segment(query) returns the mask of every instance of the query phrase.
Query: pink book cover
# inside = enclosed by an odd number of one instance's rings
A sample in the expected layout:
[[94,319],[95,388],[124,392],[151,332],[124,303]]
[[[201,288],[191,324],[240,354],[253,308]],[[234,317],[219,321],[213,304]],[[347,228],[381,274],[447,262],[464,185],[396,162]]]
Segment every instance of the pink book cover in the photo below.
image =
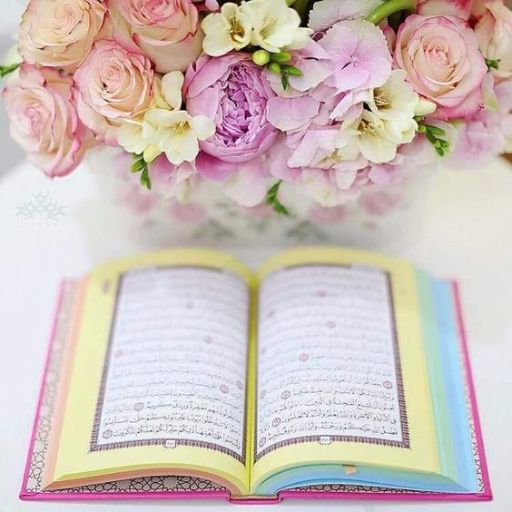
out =
[[48,443],[56,400],[60,373],[63,365],[64,349],[68,340],[74,303],[77,297],[77,287],[74,282],[66,281],[61,285],[51,332],[49,346],[33,428],[20,496],[21,500],[58,501],[130,500],[169,499],[175,500],[188,499],[222,499],[231,502],[250,504],[278,503],[284,499],[317,500],[339,500],[352,499],[391,501],[462,501],[491,500],[492,496],[475,393],[463,320],[458,285],[453,283],[463,366],[467,384],[466,391],[471,413],[470,421],[472,430],[475,460],[478,475],[479,491],[475,493],[463,493],[457,494],[402,490],[356,485],[320,485],[285,491],[274,497],[232,497],[227,489],[213,482],[195,477],[165,476],[136,478],[63,490],[46,491],[42,489],[43,476],[48,457]]

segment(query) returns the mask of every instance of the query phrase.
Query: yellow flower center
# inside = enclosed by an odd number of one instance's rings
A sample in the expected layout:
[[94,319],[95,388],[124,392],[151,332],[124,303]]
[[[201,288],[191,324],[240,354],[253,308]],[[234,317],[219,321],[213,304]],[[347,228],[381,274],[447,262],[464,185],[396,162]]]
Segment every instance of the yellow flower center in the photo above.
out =
[[386,109],[390,107],[391,107],[391,102],[384,90],[380,89],[375,89],[374,92],[374,100],[377,107],[382,110]]
[[372,123],[366,119],[362,118],[358,126],[358,131],[360,135],[375,136],[376,136],[376,126]]
[[231,17],[229,21],[230,25],[229,32],[230,38],[235,41],[242,41],[245,36],[245,30],[243,26],[240,21],[239,17],[236,14]]
[[171,127],[171,128],[175,134],[176,135],[182,135],[188,131],[190,130],[190,125],[188,121],[182,121],[178,123],[177,123]]

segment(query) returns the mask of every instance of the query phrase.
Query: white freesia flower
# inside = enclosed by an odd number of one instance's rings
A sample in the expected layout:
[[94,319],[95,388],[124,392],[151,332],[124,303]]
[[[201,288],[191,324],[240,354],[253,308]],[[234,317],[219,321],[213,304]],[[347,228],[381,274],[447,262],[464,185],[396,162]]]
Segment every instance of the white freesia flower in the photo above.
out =
[[129,120],[122,125],[118,134],[118,142],[128,153],[143,154],[146,162],[151,163],[161,154],[165,153],[170,163],[177,165],[187,162],[193,162],[199,153],[199,142],[207,139],[215,133],[215,123],[207,117],[202,115],[193,117],[184,110],[180,110],[183,102],[182,95],[182,88],[185,76],[180,72],[171,72],[163,77],[158,85],[156,94],[152,105],[141,119]]
[[337,144],[340,148],[356,147],[365,158],[371,162],[379,164],[389,162],[395,158],[398,146],[412,141],[418,128],[415,116],[422,116],[432,113],[436,108],[435,104],[421,98],[406,81],[404,70],[394,70],[383,86],[369,90],[364,102],[368,110],[363,110],[361,115],[353,120],[346,120],[342,125]]
[[142,135],[142,120],[129,120],[122,124],[118,131],[117,137],[119,145],[127,152],[139,155],[145,152],[148,145],[147,141],[145,141]]
[[288,7],[286,0],[251,0],[242,4],[239,11],[249,20],[253,27],[251,40],[252,45],[262,48],[270,52],[276,53],[284,49],[296,50],[304,48],[309,42],[313,31],[308,28],[301,27],[301,19],[297,11],[292,8]]
[[394,70],[387,81],[383,86],[370,90],[368,94],[369,96],[366,102],[369,106],[370,110],[382,119],[389,120],[400,120],[411,119],[418,115],[423,116],[432,113],[436,110],[436,105],[432,102],[422,99],[414,90],[410,84],[406,82],[406,73],[402,70]]
[[240,50],[250,44],[252,32],[252,26],[247,16],[238,5],[231,3],[225,3],[219,13],[213,13],[209,15],[203,20],[202,27],[205,34],[205,38],[203,42],[203,48],[206,53],[211,56],[216,57],[224,55],[233,50]]
[[161,81],[161,92],[164,99],[172,110],[178,110],[181,108],[183,101],[182,94],[182,90],[184,82],[184,76],[182,72],[175,71],[164,75]]
[[368,92],[369,97],[366,103],[372,112],[382,119],[401,119],[414,117],[415,108],[419,97],[409,84],[405,83],[405,73],[401,70],[394,70],[391,74],[388,80],[383,86],[373,89]]
[[199,141],[203,141],[215,134],[215,125],[211,119],[202,115],[193,117],[185,111],[172,111],[161,109],[150,109],[144,117],[143,126],[143,138],[161,153],[165,153],[169,162],[178,165],[184,162],[193,162],[199,153]]
[[340,129],[339,140],[340,147],[349,147],[353,144],[357,147],[364,158],[373,163],[385,163],[395,159],[397,152],[397,148],[399,145],[411,142],[415,136],[417,125],[414,119],[401,119],[391,120],[383,119],[373,112],[368,110],[363,110],[362,114],[357,118],[353,120],[345,121]]

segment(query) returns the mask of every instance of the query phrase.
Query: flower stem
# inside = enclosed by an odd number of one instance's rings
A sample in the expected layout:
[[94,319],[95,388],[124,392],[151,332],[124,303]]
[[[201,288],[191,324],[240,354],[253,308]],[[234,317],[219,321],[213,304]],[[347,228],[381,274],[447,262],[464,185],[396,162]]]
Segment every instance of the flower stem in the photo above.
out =
[[295,0],[291,5],[289,1],[288,3],[299,13],[304,24],[306,23],[309,17],[309,12],[312,7],[312,0]]
[[404,10],[412,12],[416,11],[416,0],[387,0],[382,4],[378,7],[373,10],[366,18],[366,20],[376,25],[393,14],[400,11]]

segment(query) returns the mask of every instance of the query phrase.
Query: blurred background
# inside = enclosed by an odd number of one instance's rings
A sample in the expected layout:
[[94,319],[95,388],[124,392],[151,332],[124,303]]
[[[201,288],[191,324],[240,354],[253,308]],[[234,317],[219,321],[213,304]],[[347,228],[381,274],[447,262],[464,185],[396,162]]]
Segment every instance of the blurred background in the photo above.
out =
[[[25,5],[25,0],[4,0],[1,2],[0,15],[0,54],[3,62],[3,57],[15,42],[15,38],[16,28]],[[0,168],[0,176],[17,163],[24,158],[23,152],[13,143],[8,134],[8,128],[3,105],[0,105],[0,147],[2,158]]]

